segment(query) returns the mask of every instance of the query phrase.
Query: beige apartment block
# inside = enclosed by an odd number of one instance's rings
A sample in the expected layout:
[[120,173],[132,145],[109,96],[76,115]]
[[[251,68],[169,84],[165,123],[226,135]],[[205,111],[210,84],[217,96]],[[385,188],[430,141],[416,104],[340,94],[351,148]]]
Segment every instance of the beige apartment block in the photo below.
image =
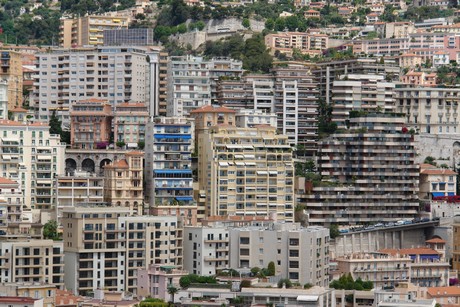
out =
[[364,281],[372,281],[375,288],[390,287],[394,286],[400,282],[410,281],[410,272],[411,258],[406,255],[392,255],[377,253],[370,253],[368,254],[355,254],[336,259],[338,266],[338,270],[340,274],[351,274],[354,280],[359,278]]
[[20,185],[24,198],[21,200],[25,207],[39,209],[52,209],[55,205],[54,195],[55,191],[54,180],[55,175],[64,173],[64,159],[65,143],[61,143],[59,135],[54,135],[49,133],[49,126],[39,122],[31,123],[25,123],[7,120],[0,120],[0,150],[2,153],[0,176],[8,179],[17,181]]
[[3,283],[37,283],[53,285],[59,288],[63,288],[64,284],[64,273],[63,269],[64,263],[63,242],[50,240],[32,240],[8,241],[4,240],[0,242],[0,277]]
[[23,73],[22,60],[21,53],[16,51],[8,50],[0,50],[0,63],[1,61],[0,78],[2,80],[6,80],[8,87],[8,110],[12,110],[16,107],[22,106],[23,102]]
[[210,127],[209,133],[203,133],[198,136],[198,147],[199,161],[203,161],[198,170],[200,189],[206,192],[206,216],[221,215],[263,216],[274,215],[279,221],[293,221],[294,203],[293,178],[294,174],[292,155],[292,149],[288,142],[287,136],[276,134],[276,128],[268,126],[253,128],[239,128],[231,126],[218,126]]
[[413,85],[406,85],[395,89],[396,95],[396,112],[407,114],[407,128],[412,128],[421,133],[438,134],[455,134],[460,132],[458,116],[460,112],[459,106],[460,96],[460,89],[456,88],[424,87]]
[[439,168],[430,164],[421,164],[420,169],[420,186],[419,195],[420,199],[429,200],[435,197],[446,196],[456,196],[457,178],[457,173],[454,171],[449,169]]
[[402,38],[410,36],[408,35],[415,32],[415,27],[413,22],[392,22],[388,23],[385,23],[385,38]]
[[104,166],[104,201],[111,203],[114,206],[120,207],[121,206],[129,208],[131,213],[132,212],[142,215],[144,203],[143,194],[143,159],[144,153],[137,151],[131,151],[126,153],[124,159],[119,160]]
[[294,49],[298,49],[302,53],[314,55],[320,55],[322,51],[328,49],[329,40],[328,36],[324,34],[314,34],[303,32],[279,32],[275,33],[269,34],[265,36],[265,45],[269,48],[274,52],[277,50],[284,53],[291,55]]
[[157,216],[130,216],[129,208],[117,207],[109,207],[105,205],[88,204],[64,209],[62,218],[65,258],[65,287],[76,294],[85,295],[98,289],[105,289],[111,291],[128,291],[136,295],[138,269],[145,269],[151,264],[171,265],[181,269],[182,263],[182,227],[177,217]]
[[59,221],[62,216],[62,210],[67,207],[73,207],[80,203],[101,203],[104,199],[104,182],[105,178],[98,176],[94,173],[83,172],[76,172],[72,176],[68,175],[61,175],[56,178],[56,191],[57,217]]
[[72,18],[62,18],[60,22],[59,42],[60,46],[66,48],[86,46],[95,46],[104,44],[104,30],[121,29],[128,29],[129,18],[116,16],[106,16],[91,15],[82,17],[70,19]]
[[18,282],[11,283],[4,283],[0,284],[0,293],[2,293],[2,296],[14,296],[21,297],[38,298],[42,298],[44,306],[51,307],[55,307],[55,295],[58,290],[57,286],[49,283],[29,282],[20,283]]

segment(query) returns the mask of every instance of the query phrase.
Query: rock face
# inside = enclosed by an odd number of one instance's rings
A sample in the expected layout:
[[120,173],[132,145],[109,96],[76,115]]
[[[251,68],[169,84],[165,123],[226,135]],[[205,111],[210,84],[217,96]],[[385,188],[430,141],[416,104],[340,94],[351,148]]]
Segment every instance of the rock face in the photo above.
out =
[[264,21],[259,21],[252,19],[250,21],[250,29],[243,28],[242,20],[235,18],[227,18],[229,19],[217,20],[212,19],[208,21],[203,31],[194,30],[194,31],[181,34],[177,34],[170,37],[170,39],[183,46],[191,45],[193,49],[197,48],[208,40],[214,41],[239,33],[249,37],[253,34],[248,32],[249,29],[253,32],[261,32],[265,27]]

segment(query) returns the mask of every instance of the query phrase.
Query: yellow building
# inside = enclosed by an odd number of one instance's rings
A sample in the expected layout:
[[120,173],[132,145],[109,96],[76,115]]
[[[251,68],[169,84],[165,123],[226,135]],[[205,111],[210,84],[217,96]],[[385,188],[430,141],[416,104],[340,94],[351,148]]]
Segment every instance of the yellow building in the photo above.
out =
[[0,61],[1,61],[0,80],[7,80],[8,88],[8,110],[11,110],[18,106],[22,106],[23,100],[23,75],[21,54],[18,52],[7,50],[1,50]]
[[114,206],[121,206],[130,208],[130,212],[141,214],[143,213],[143,168],[142,161],[144,154],[143,152],[136,151],[132,151],[125,154],[125,158],[104,166],[104,175],[105,179],[104,190],[104,201],[109,202]]
[[284,135],[278,135],[274,127],[263,125],[253,128],[240,128],[228,125],[217,125],[198,135],[198,160],[202,161],[199,166],[198,174],[200,189],[206,193],[206,204],[205,211],[207,216],[221,215],[255,216],[272,216],[281,221],[294,222],[294,203],[293,180],[294,172],[291,147],[288,143],[288,137]]
[[99,45],[103,45],[103,34],[105,30],[128,29],[129,18],[125,17],[111,16],[100,16],[93,15],[89,16],[81,17],[73,19],[61,19],[59,41],[61,46],[65,48],[90,45],[94,46]]

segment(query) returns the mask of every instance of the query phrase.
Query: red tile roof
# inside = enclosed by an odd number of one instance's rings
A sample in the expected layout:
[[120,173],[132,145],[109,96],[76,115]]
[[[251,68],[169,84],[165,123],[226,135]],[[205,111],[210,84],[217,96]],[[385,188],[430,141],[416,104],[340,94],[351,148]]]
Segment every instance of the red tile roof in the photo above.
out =
[[436,238],[433,238],[424,242],[428,243],[446,243],[446,241],[438,237],[434,237]]
[[430,297],[434,298],[435,297],[443,297],[456,296],[460,296],[460,287],[454,286],[448,286],[443,287],[431,287],[427,288],[427,293]]
[[13,184],[17,185],[18,183],[18,182],[2,177],[0,177],[0,184]]
[[381,253],[393,255],[399,254],[400,255],[438,255],[440,254],[436,251],[430,248],[424,247],[421,247],[417,248],[397,249],[383,249],[378,251]]
[[226,107],[221,107],[223,106],[216,107],[209,105],[199,108],[194,110],[189,113],[235,113],[237,112]]

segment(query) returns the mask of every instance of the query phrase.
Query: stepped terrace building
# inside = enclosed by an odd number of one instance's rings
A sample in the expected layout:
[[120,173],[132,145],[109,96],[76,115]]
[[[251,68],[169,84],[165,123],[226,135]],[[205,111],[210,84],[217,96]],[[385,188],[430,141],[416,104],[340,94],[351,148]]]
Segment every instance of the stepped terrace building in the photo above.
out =
[[415,162],[415,153],[413,135],[409,134],[404,126],[404,119],[393,114],[371,114],[350,118],[350,129],[334,134],[319,143],[318,167],[325,181],[314,187],[311,194],[299,196],[298,202],[305,204],[309,217],[310,224],[329,225],[333,223],[344,224],[366,224],[381,221],[393,222],[398,220],[412,218],[417,214],[419,206],[418,198],[419,182],[419,167]]

